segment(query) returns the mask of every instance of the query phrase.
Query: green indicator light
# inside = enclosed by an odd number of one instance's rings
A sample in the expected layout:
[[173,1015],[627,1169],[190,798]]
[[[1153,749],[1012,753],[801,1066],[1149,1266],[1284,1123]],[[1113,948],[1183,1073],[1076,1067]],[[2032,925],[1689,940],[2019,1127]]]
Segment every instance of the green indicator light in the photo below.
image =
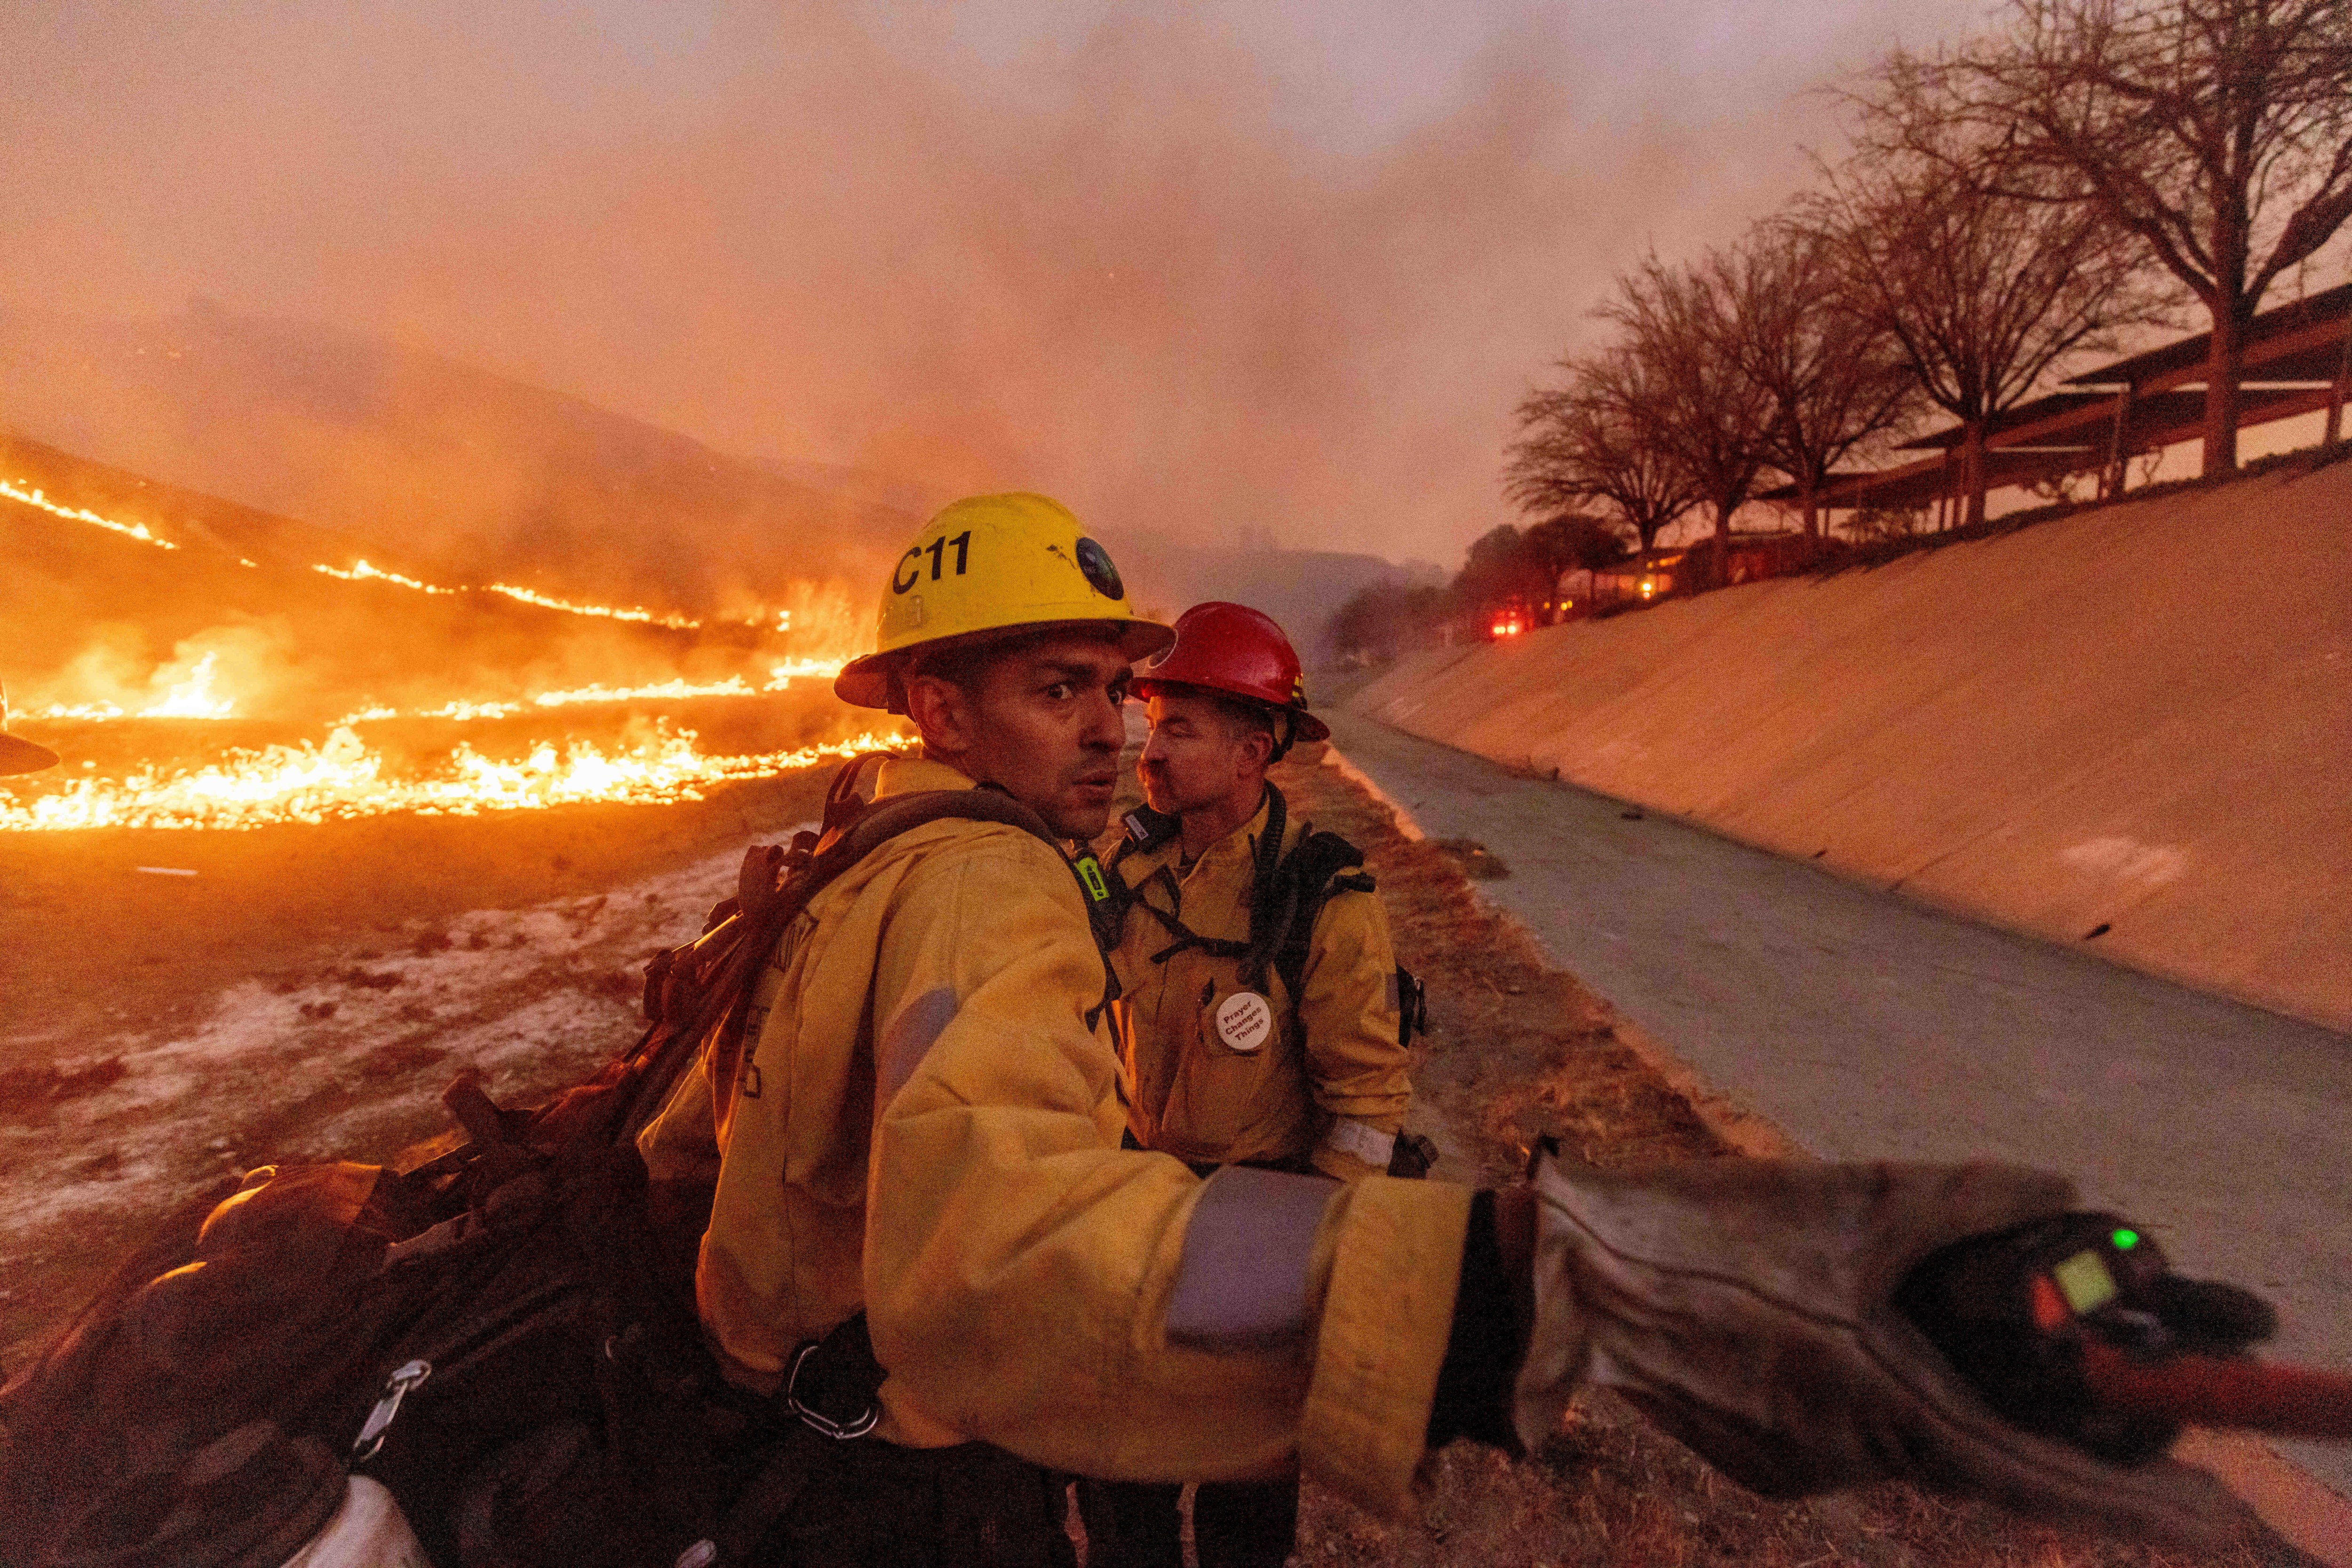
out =
[[2129,1250],[2137,1245],[2139,1238],[2136,1232],[2128,1228],[2118,1228],[2113,1232],[2112,1239],[2115,1247],[2119,1250]]

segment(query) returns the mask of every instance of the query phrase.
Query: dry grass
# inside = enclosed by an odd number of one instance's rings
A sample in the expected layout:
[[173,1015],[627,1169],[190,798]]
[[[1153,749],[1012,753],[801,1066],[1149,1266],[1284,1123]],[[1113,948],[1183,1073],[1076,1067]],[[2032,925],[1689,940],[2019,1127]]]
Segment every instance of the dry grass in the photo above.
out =
[[[1431,1458],[1423,1515],[1412,1524],[1383,1524],[1310,1485],[1305,1490],[1297,1563],[1392,1568],[1428,1564],[1610,1564],[1616,1568],[1693,1568],[1736,1564],[1779,1568],[2183,1568],[2191,1561],[2225,1568],[2307,1562],[2275,1541],[2195,1560],[2020,1522],[1980,1504],[1954,1505],[1896,1484],[1812,1502],[1777,1503],[1731,1483],[1605,1395],[1580,1401],[1561,1433],[1525,1460],[1461,1443]],[[1589,1162],[1617,1166],[1719,1155],[1726,1149],[1686,1102],[1618,1038],[1614,1011],[1570,976],[1546,967],[1521,930],[1475,898],[1459,848],[1404,839],[1387,812],[1307,749],[1276,770],[1296,814],[1341,832],[1365,850],[1390,915],[1401,961],[1429,980],[1430,1036],[1417,1049],[1415,1127],[1435,1138],[1446,1155],[1439,1175],[1480,1183],[1509,1178],[1538,1135],[1550,1132]]]

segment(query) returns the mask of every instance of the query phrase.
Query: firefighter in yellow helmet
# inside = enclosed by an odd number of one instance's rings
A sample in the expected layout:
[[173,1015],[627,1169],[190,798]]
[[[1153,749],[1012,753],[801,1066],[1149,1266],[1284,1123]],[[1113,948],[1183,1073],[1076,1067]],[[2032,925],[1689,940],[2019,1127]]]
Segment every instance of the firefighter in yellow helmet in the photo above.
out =
[[[2071,1189],[2031,1172],[1717,1162],[1654,1176],[1597,1175],[1542,1161],[1533,1185],[1482,1194],[1452,1184],[1226,1167],[1205,1180],[1170,1155],[1123,1149],[1118,1061],[1094,1027],[1106,975],[1078,880],[1052,845],[1005,823],[943,818],[893,837],[818,893],[786,931],[755,989],[741,1057],[689,1073],[639,1144],[653,1179],[669,1188],[714,1184],[695,1281],[705,1333],[731,1383],[831,1437],[758,1559],[800,1564],[1066,1563],[1055,1470],[1133,1481],[1268,1479],[1299,1470],[1369,1509],[1402,1511],[1425,1447],[1463,1436],[1507,1445],[1550,1431],[1579,1384],[1614,1385],[1737,1477],[1794,1493],[1907,1474],[2043,1512],[2109,1517],[2171,1540],[2210,1540],[2226,1506],[2196,1473],[2164,1464],[2129,1471],[2001,1425],[1943,1368],[1926,1341],[1889,1327],[1888,1298],[1906,1263],[1949,1239],[2063,1210]],[[850,702],[902,708],[922,736],[922,754],[883,768],[877,793],[995,787],[1073,840],[1107,826],[1130,662],[1167,645],[1170,632],[1133,614],[1109,556],[1055,502],[1018,494],[959,501],[929,522],[884,587],[878,652],[845,668],[836,689]]]

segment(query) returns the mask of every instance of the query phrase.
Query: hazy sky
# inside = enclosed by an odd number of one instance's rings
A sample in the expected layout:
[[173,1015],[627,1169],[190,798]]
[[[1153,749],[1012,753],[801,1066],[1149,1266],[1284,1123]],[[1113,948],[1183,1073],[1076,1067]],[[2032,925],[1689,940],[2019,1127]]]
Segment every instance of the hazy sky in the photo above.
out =
[[1675,256],[1731,236],[1804,179],[1801,148],[1833,134],[1818,87],[1902,41],[1956,36],[1985,14],[1978,0],[1596,4],[1220,4],[719,5],[700,1],[100,4],[10,4],[0,101],[0,302],[115,314],[177,309],[189,297],[389,334],[589,398],[751,455],[861,464],[941,489],[1020,486],[1055,491],[1108,528],[1177,528],[1220,540],[1260,526],[1285,540],[1452,560],[1466,539],[1508,516],[1496,486],[1513,402],[1588,330],[1584,311],[1645,245]]

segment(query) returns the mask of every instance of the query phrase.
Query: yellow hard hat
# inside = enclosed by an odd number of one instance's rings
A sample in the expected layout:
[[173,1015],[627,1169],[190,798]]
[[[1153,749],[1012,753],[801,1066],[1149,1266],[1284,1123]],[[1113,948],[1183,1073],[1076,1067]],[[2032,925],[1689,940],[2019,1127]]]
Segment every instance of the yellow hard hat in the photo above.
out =
[[1173,644],[1173,628],[1136,616],[1110,556],[1067,508],[1048,497],[1024,492],[971,497],[952,503],[935,516],[895,564],[881,598],[877,652],[847,663],[835,680],[835,693],[845,703],[871,708],[891,708],[893,677],[912,649],[948,642],[1058,627],[1103,626],[1118,630],[1121,650],[1130,661],[1150,657]]

